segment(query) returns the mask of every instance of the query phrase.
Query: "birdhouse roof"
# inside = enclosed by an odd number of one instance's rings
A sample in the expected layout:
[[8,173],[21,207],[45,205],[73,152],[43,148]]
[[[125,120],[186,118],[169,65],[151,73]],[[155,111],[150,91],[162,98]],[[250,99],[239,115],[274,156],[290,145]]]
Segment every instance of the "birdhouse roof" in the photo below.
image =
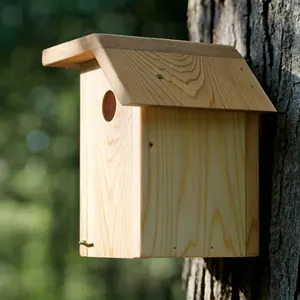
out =
[[44,50],[42,56],[42,62],[44,66],[71,68],[79,68],[86,62],[96,59],[113,89],[118,99],[122,105],[144,106],[175,106],[214,109],[252,111],[276,111],[274,107],[250,69],[246,62],[234,47],[222,45],[173,40],[102,34],[92,34],[87,36],[58,45]]

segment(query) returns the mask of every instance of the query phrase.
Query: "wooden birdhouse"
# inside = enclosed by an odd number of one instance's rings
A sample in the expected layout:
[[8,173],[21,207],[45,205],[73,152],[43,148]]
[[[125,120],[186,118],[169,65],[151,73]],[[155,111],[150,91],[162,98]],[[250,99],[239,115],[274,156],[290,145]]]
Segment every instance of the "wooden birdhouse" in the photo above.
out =
[[99,34],[93,34],[44,50],[42,60],[44,67],[80,68],[80,252],[82,256],[97,257],[139,258],[146,257],[236,257],[257,256],[259,252],[258,203],[259,199],[258,166],[259,112],[274,112],[275,109],[245,61],[233,47],[220,45],[171,40]]

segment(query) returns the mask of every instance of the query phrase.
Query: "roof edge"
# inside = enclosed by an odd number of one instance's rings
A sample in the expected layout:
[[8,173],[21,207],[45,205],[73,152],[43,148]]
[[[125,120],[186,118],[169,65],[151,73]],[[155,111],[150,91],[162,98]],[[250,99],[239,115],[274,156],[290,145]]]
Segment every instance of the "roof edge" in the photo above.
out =
[[93,52],[95,49],[99,48],[109,49],[107,48],[130,50],[136,50],[152,52],[157,52],[174,53],[201,56],[237,58],[243,58],[240,54],[234,47],[226,45],[220,45],[207,43],[203,43],[180,40],[166,39],[158,38],[140,37],[120,35],[104,34],[92,34],[63,43],[43,50],[42,55],[42,65],[49,67],[79,68],[81,63],[95,59]]

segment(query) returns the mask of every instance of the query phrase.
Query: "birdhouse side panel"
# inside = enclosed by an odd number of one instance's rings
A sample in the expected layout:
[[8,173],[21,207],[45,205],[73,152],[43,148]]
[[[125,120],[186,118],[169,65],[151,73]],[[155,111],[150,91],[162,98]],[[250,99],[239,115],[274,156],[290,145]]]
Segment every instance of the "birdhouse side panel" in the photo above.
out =
[[146,257],[238,257],[246,256],[246,234],[245,171],[245,145],[246,141],[245,128],[246,118],[244,112],[228,112],[175,108],[142,108],[142,201],[141,256]]
[[259,113],[251,113],[247,112],[246,115],[246,230],[247,242],[246,246],[247,256],[259,256],[259,175]]
[[140,156],[133,154],[140,149],[133,146],[134,115],[139,113],[138,108],[124,107],[120,105],[104,75],[102,69],[94,62],[85,65],[82,69],[80,77],[81,93],[81,111],[80,124],[81,128],[80,149],[80,239],[92,243],[93,247],[80,246],[80,255],[92,257],[122,257],[127,258],[139,256],[140,204],[135,183],[138,173],[133,169],[138,167],[138,163],[133,161]]

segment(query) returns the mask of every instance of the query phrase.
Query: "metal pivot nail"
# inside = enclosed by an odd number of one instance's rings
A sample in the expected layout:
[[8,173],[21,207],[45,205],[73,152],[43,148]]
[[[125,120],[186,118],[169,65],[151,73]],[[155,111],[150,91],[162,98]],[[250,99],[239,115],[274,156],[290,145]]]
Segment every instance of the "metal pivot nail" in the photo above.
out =
[[78,244],[81,245],[88,247],[94,247],[94,244],[93,243],[89,243],[85,240],[81,240],[83,241],[79,241]]

